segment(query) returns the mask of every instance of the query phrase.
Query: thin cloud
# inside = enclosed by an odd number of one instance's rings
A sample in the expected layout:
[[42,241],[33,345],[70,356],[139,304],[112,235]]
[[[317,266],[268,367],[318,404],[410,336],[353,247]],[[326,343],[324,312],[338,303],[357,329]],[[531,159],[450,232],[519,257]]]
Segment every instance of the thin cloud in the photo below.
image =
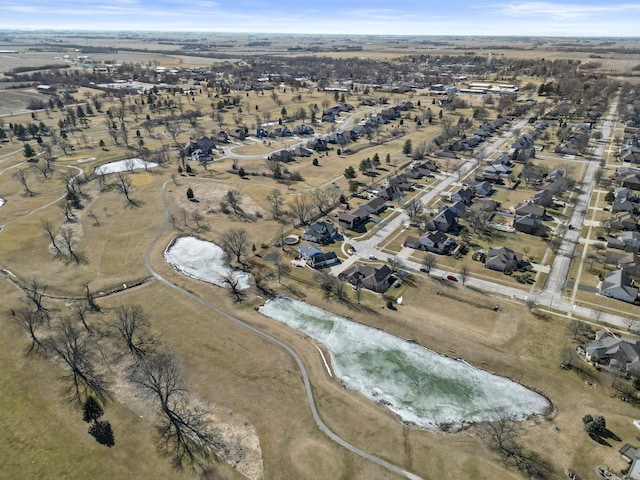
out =
[[507,16],[518,17],[524,17],[539,16],[550,17],[558,20],[619,13],[628,13],[640,11],[640,4],[623,3],[621,4],[591,5],[577,4],[561,4],[545,2],[513,2],[515,3],[492,4],[485,4],[478,7]]

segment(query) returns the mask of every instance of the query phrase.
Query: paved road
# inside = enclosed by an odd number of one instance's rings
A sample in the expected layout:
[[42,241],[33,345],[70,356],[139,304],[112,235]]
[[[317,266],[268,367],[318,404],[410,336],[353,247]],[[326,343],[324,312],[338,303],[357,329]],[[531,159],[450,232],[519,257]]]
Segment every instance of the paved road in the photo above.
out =
[[[350,242],[356,251],[356,256],[366,259],[371,255],[381,258],[387,257],[377,250],[377,245],[389,236],[409,220],[408,215],[402,211],[399,215],[379,226],[374,235],[367,239],[361,240],[354,239]],[[425,205],[427,205],[452,185],[458,178],[462,178],[471,172],[477,162],[474,158],[462,164],[455,172],[445,178],[426,193],[420,197],[420,201]],[[523,119],[517,124],[491,142],[485,149],[488,154],[496,151],[502,143],[511,136],[511,132],[519,130],[527,123],[527,119]]]
[[[565,284],[579,237],[594,186],[594,177],[604,152],[606,142],[599,142],[589,162],[569,223],[576,229],[567,230],[550,270],[545,287],[539,294],[533,294],[527,290],[511,287],[481,279],[471,277],[464,283],[468,286],[521,301],[531,299],[538,305],[580,316],[624,328],[628,326],[628,322],[624,317],[577,305],[564,299],[563,294]],[[398,229],[403,224],[408,221],[408,215],[403,212],[379,227],[373,236],[364,240],[353,239],[350,243],[356,250],[355,254],[337,268],[333,273],[337,273],[360,259],[366,259],[371,255],[382,259],[387,257],[378,250],[377,246]],[[431,201],[450,186],[459,173],[461,177],[468,173],[476,162],[471,160],[462,165],[458,171],[446,178],[420,199],[426,204]],[[612,103],[603,123],[602,131],[604,140],[611,136],[619,97],[617,96]],[[520,122],[508,132],[494,140],[487,148],[487,154],[497,150],[500,144],[505,142],[514,130],[522,128],[526,123],[526,119]],[[435,268],[429,273],[433,277],[443,279],[451,272]],[[412,270],[419,270],[422,264],[403,259],[403,263]]]
[[155,237],[149,245],[145,253],[144,260],[147,269],[153,277],[175,291],[183,295],[232,322],[245,328],[253,333],[282,348],[294,359],[300,371],[309,407],[315,422],[319,429],[331,439],[353,453],[410,480],[421,480],[421,477],[405,470],[381,458],[362,450],[343,439],[332,431],[323,421],[318,411],[314,398],[309,378],[305,367],[300,357],[293,348],[283,341],[206,302],[199,297],[183,289],[166,279],[153,269],[150,262],[151,251],[164,233],[168,224],[169,212],[165,194],[167,185],[170,181],[163,183],[162,196],[164,215],[162,226]]

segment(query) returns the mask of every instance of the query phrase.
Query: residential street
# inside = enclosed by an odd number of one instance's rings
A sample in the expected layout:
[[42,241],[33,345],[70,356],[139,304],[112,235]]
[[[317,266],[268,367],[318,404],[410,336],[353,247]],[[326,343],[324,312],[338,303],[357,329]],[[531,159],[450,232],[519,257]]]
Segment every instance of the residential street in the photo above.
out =
[[[575,204],[569,223],[577,228],[566,230],[561,245],[552,265],[543,291],[537,294],[533,294],[526,290],[471,277],[467,279],[466,285],[523,302],[527,299],[533,299],[537,305],[566,312],[568,316],[575,315],[608,323],[620,327],[626,327],[625,319],[621,316],[599,312],[593,309],[577,305],[562,296],[580,235],[594,187],[594,178],[604,154],[604,150],[611,137],[619,96],[617,96],[612,103],[603,123],[602,134],[603,142],[598,142],[594,152],[589,161],[587,169],[577,195]],[[388,255],[382,253],[378,248],[385,240],[410,220],[404,211],[390,220],[381,222],[373,235],[363,240],[353,239],[349,242],[356,252],[345,261],[331,270],[336,275],[360,259],[367,259],[372,255],[384,261]],[[477,161],[469,160],[419,198],[426,206],[447,189],[459,178],[463,178],[471,172]],[[518,132],[528,123],[525,118],[491,143],[487,148],[487,154],[499,150],[500,146],[511,139],[514,131]],[[429,273],[433,277],[443,279],[450,272],[435,268]],[[421,264],[402,258],[406,267],[417,272]]]

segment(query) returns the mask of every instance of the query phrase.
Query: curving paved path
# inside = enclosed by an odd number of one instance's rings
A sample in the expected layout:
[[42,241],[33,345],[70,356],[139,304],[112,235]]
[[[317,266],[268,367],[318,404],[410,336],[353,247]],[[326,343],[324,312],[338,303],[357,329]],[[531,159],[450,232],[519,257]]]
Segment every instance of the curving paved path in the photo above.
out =
[[156,279],[175,291],[183,295],[232,322],[243,327],[285,350],[294,360],[299,368],[304,386],[309,407],[315,422],[319,429],[332,440],[350,451],[395,473],[411,480],[422,480],[419,476],[405,470],[400,467],[370,453],[366,452],[351,444],[336,434],[325,424],[320,416],[314,399],[310,381],[305,367],[299,355],[288,344],[281,340],[206,302],[202,299],[172,283],[153,269],[150,262],[150,256],[153,248],[165,232],[169,216],[165,192],[168,181],[162,185],[162,199],[164,211],[163,222],[157,234],[148,246],[144,256],[144,262],[151,275]]

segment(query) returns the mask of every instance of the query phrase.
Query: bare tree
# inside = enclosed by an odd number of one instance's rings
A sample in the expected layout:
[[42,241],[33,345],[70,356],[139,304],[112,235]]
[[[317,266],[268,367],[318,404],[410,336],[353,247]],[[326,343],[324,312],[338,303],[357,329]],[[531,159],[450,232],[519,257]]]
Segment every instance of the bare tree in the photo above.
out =
[[174,466],[180,469],[188,466],[194,469],[205,466],[216,459],[216,451],[222,446],[212,433],[212,429],[202,413],[188,408],[186,400],[187,394],[182,371],[176,357],[165,352],[146,356],[138,362],[131,376],[132,381],[136,383],[155,399],[159,406],[162,419],[158,429],[160,447],[165,454],[170,457]]
[[331,276],[327,271],[319,271],[314,274],[314,279],[319,287],[323,292],[325,298],[329,298],[334,289],[335,283],[335,277]]
[[175,145],[179,148],[182,147],[178,141],[178,137],[181,132],[182,134],[182,129],[180,123],[176,121],[169,121],[165,126],[165,131],[170,135],[173,140]]
[[235,298],[237,303],[241,303],[244,299],[245,295],[240,286],[240,281],[238,277],[232,271],[228,271],[227,273],[221,276],[222,282],[230,288],[232,294]]
[[116,179],[116,188],[122,193],[123,193],[128,203],[126,204],[129,206],[137,206],[137,203],[130,197],[130,193],[132,189],[132,185],[130,180],[130,176],[124,172],[118,172]]
[[310,221],[313,216],[314,212],[314,205],[312,199],[306,194],[297,194],[293,199],[291,203],[292,212],[299,220],[300,224],[305,225]]
[[43,320],[36,310],[23,307],[12,311],[12,318],[16,324],[28,334],[31,340],[31,344],[26,353],[28,355],[34,352],[44,352],[46,348],[45,344],[41,341],[36,332],[43,325]]
[[266,199],[270,202],[272,216],[273,216],[274,220],[279,220],[283,212],[284,199],[282,197],[282,192],[278,189],[273,189]]
[[54,228],[53,223],[47,220],[41,219],[40,225],[43,231],[48,235],[52,245],[54,247],[56,256],[60,255],[62,253],[55,240]]
[[234,214],[240,216],[244,216],[244,212],[242,208],[241,209],[241,204],[243,196],[242,192],[236,189],[230,189],[226,194],[223,202],[227,205],[233,210]]
[[100,223],[99,219],[95,213],[91,210],[90,209],[87,213],[88,217],[92,219],[93,221],[93,226],[98,227],[100,226]]
[[406,203],[405,210],[410,219],[414,219],[422,214],[424,209],[424,206],[421,200],[417,199],[413,199]]
[[402,261],[399,257],[393,256],[387,259],[389,266],[390,269],[395,273],[401,270],[404,266]]
[[427,253],[423,258],[422,263],[423,267],[427,274],[430,274],[430,271],[434,268],[435,268],[437,261],[436,256],[430,253]]
[[278,256],[274,263],[277,273],[278,281],[281,285],[281,281],[282,275],[287,275],[290,269],[290,267],[286,261],[279,255]]
[[463,286],[465,285],[467,280],[468,280],[470,271],[470,267],[466,264],[463,264],[460,271],[460,278]]
[[121,305],[115,309],[115,317],[111,325],[115,331],[119,334],[119,338],[132,355],[137,358],[141,358],[149,352],[149,349],[153,342],[148,333],[149,321],[141,306],[137,305]]
[[27,281],[19,281],[18,285],[26,295],[27,299],[35,308],[37,314],[43,322],[49,324],[51,317],[50,311],[43,303],[43,299],[45,295],[48,285],[42,284],[37,277],[33,276]]
[[323,215],[329,210],[332,205],[328,191],[326,188],[318,188],[313,190],[311,194],[311,200],[318,211]]
[[72,320],[65,317],[56,328],[56,332],[46,343],[48,349],[53,355],[64,363],[69,370],[68,378],[70,382],[68,391],[71,401],[81,405],[88,395],[93,395],[104,402],[108,396],[106,383],[102,376],[96,372],[90,358],[90,349],[85,337]]
[[248,233],[244,228],[233,228],[223,232],[221,239],[221,245],[224,251],[231,255],[235,256],[237,262],[244,267],[243,257],[244,257],[249,246]]
[[35,196],[35,192],[34,192],[29,188],[27,180],[27,175],[24,169],[19,169],[14,173],[12,178],[19,182],[22,186],[24,190],[24,196]]
[[60,235],[63,245],[67,252],[71,260],[75,261],[77,265],[81,263],[86,263],[86,258],[83,253],[76,250],[75,247],[75,237],[73,231],[71,227],[65,226],[60,231]]
[[522,439],[525,435],[525,431],[519,422],[502,412],[496,412],[491,420],[485,423],[480,426],[480,435],[490,450],[499,454],[504,465],[508,467],[514,467],[521,472],[531,478],[537,478],[541,479],[549,477],[552,473],[551,467],[535,452],[527,452],[524,447]]
[[270,157],[265,160],[266,165],[268,169],[271,173],[274,179],[278,179],[282,178],[282,169],[279,160]]

